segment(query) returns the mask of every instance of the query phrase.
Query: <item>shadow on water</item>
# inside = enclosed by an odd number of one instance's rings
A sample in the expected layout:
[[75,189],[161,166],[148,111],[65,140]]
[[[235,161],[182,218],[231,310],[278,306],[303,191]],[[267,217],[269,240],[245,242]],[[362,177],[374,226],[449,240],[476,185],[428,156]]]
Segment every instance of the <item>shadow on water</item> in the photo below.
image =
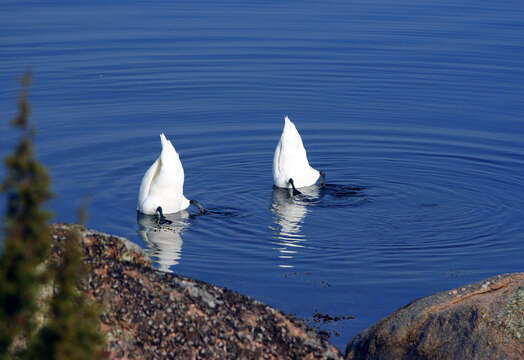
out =
[[296,202],[301,203],[324,207],[357,206],[361,205],[365,202],[369,201],[369,197],[365,193],[366,188],[362,186],[334,184],[326,184],[322,185],[314,185],[307,187],[301,188],[298,190],[302,193],[293,196],[290,190],[274,188],[274,193],[279,190],[280,194],[279,197],[283,197],[285,194]]
[[[206,216],[213,215],[221,216],[226,217],[241,217],[241,211],[237,209],[233,208],[206,208]],[[197,214],[193,214],[189,216],[193,218],[204,215],[199,213]]]
[[365,191],[367,187],[354,185],[330,184],[325,184],[319,188],[319,197],[323,200],[317,202],[317,206],[330,208],[339,207],[351,207],[362,206],[371,200]]
[[324,194],[328,194],[338,198],[342,198],[354,196],[364,196],[363,190],[366,188],[362,186],[348,185],[330,184],[326,184],[321,187],[321,190]]

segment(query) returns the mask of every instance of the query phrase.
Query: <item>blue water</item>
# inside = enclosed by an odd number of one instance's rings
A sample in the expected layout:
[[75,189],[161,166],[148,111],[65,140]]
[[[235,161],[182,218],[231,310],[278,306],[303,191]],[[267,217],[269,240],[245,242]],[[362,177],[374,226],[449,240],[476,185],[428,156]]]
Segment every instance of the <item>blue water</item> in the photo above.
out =
[[[287,1],[223,1],[119,1],[61,2],[3,1],[0,16],[0,109],[1,157],[10,151],[18,136],[6,123],[17,112],[18,78],[30,66],[34,80],[30,95],[38,156],[51,170],[56,197],[50,204],[57,221],[76,222],[76,209],[85,198],[90,199],[88,227],[127,237],[150,251],[159,268],[219,284],[251,296],[312,323],[312,314],[355,315],[355,319],[320,325],[323,330],[340,332],[330,340],[341,349],[358,332],[411,300],[500,273],[524,271],[524,4],[520,1]],[[165,132],[180,153],[186,176],[185,193],[217,213],[205,216],[176,215],[170,228],[154,232],[150,223],[137,224],[136,201],[141,177],[160,152],[159,132]],[[327,172],[327,187],[311,189],[308,196],[291,199],[287,193],[272,190],[271,158],[287,114],[300,130],[312,165]]]

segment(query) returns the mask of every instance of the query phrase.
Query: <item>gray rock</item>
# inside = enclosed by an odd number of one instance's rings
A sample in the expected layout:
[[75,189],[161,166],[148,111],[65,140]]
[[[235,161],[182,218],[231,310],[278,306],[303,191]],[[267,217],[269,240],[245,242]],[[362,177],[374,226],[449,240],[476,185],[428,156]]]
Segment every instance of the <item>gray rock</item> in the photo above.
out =
[[524,359],[524,272],[500,275],[479,282],[419,299],[407,305],[363,331],[350,342],[346,350],[346,359]]

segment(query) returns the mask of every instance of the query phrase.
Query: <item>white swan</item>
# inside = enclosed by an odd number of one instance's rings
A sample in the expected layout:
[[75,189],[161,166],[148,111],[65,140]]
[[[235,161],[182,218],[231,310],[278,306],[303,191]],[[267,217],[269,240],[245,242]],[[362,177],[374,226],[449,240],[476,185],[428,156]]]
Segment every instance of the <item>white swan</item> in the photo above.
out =
[[159,214],[162,220],[164,214],[174,213],[186,209],[192,204],[196,206],[204,213],[205,211],[198,202],[186,198],[183,193],[184,177],[184,171],[178,154],[170,141],[168,141],[163,133],[160,136],[162,147],[162,151],[160,155],[145,173],[142,180],[139,192],[137,210],[144,214],[150,215]]
[[309,164],[304,146],[300,135],[292,121],[286,115],[284,126],[280,140],[276,147],[273,162],[273,175],[274,185],[281,188],[293,188],[295,193],[300,193],[294,189],[308,186],[315,184],[321,175],[324,180],[324,173],[312,168]]

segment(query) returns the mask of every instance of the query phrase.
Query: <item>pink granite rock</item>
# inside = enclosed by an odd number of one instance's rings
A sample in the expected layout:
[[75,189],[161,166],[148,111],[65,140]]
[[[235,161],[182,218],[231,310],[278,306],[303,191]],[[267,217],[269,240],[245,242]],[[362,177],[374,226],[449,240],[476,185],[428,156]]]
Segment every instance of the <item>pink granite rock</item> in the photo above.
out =
[[347,347],[345,359],[524,359],[524,273],[511,273],[497,276],[452,290],[442,292],[414,301],[373,325],[354,338]]

